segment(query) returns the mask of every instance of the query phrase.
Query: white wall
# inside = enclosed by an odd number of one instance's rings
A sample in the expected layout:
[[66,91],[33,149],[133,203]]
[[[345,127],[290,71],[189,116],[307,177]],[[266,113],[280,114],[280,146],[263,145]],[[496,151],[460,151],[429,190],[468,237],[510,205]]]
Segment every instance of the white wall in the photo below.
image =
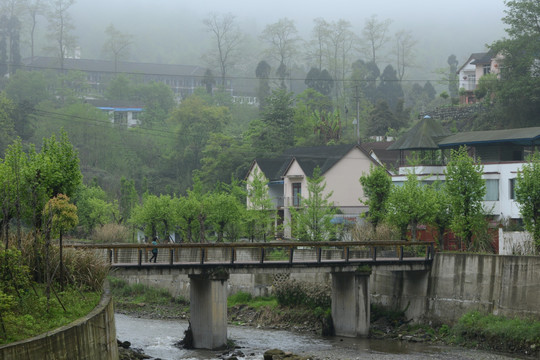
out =
[[[503,163],[489,163],[483,164],[483,179],[494,179],[499,181],[499,200],[495,201],[484,201],[484,208],[486,212],[496,217],[496,220],[510,219],[516,219],[521,218],[519,207],[515,200],[510,199],[510,179],[516,179],[518,170],[523,166],[524,162],[507,162]],[[402,182],[406,181],[406,175],[408,171],[412,172],[419,176],[423,180],[445,180],[444,172],[445,166],[433,166],[427,167],[419,166],[417,167],[401,167],[398,175],[392,177],[392,182]]]
[[499,255],[533,255],[535,252],[534,242],[529,232],[522,231],[508,232],[504,232],[501,227],[499,230]]

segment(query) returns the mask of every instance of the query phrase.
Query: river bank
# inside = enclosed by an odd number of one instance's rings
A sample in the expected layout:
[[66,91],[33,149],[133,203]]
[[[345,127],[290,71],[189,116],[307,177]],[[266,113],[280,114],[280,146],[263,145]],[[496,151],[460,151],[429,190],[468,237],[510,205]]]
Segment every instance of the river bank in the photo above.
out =
[[[463,346],[469,349],[496,351],[515,358],[530,359],[538,359],[538,349],[523,349],[519,344],[505,343],[491,339],[486,339],[482,342],[472,338],[467,341],[458,341],[455,335],[451,334],[450,328],[444,325],[437,328],[424,325],[411,325],[406,320],[391,316],[380,316],[371,324],[370,338],[383,341],[390,340],[410,344],[424,344],[428,346]],[[277,308],[263,307],[257,309],[244,304],[239,304],[228,308],[228,314],[229,324],[236,326],[275,331],[285,330],[302,334],[321,335],[323,324],[320,317],[308,309],[288,308],[281,307]],[[117,313],[143,319],[166,320],[189,320],[189,309],[182,305],[170,303],[169,304],[127,303],[118,302],[116,306]],[[134,357],[125,357],[122,359],[140,359],[140,352]],[[228,358],[231,353],[224,353],[224,358]]]
[[[517,319],[510,319],[477,313],[469,313],[464,316],[452,327],[446,325],[432,326],[421,324],[413,324],[410,320],[405,318],[403,311],[390,310],[372,304],[371,311],[370,339],[391,340],[406,344],[419,344],[449,346],[461,346],[471,349],[480,349],[537,359],[540,354],[540,322]],[[296,296],[287,296],[298,300],[287,306],[282,305],[283,301],[279,296],[284,290],[276,291],[277,297],[255,298],[246,293],[236,293],[228,298],[228,324],[236,326],[254,328],[264,330],[284,330],[318,336],[331,334],[328,299],[317,302],[308,307],[302,304],[313,303],[305,293],[310,291],[297,286],[288,290]],[[189,320],[189,302],[184,299],[171,297],[166,290],[153,289],[140,284],[129,286],[124,281],[111,280],[117,313],[144,319],[173,320]],[[324,299],[324,292],[314,291],[318,297]]]

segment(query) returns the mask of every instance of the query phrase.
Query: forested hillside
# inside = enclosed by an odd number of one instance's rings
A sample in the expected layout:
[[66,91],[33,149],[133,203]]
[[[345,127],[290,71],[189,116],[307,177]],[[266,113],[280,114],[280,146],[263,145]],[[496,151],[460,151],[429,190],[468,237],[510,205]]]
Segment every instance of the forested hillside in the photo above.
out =
[[[209,30],[209,37],[216,46],[204,56],[212,59],[200,87],[189,96],[179,97],[163,82],[144,83],[131,73],[113,73],[104,93],[94,93],[84,72],[63,70],[63,61],[74,49],[69,26],[50,30],[52,52],[58,59],[59,68],[39,69],[24,67],[20,49],[30,45],[20,39],[20,20],[30,15],[15,9],[3,17],[0,47],[0,151],[2,158],[9,145],[20,137],[25,152],[34,147],[41,149],[43,139],[64,130],[78,153],[84,185],[102,189],[101,201],[121,201],[126,191],[134,191],[139,198],[143,194],[185,194],[193,185],[193,176],[197,175],[204,189],[211,190],[218,184],[242,179],[254,157],[279,155],[284,149],[295,146],[352,143],[374,136],[396,136],[415,123],[420,114],[439,107],[458,107],[455,55],[447,58],[448,68],[441,70],[440,94],[430,81],[406,81],[417,43],[407,31],[396,33],[392,42],[381,34],[388,33],[390,21],[373,16],[365,22],[362,33],[355,34],[349,21],[315,20],[311,39],[300,39],[293,20],[285,18],[266,26],[258,37],[265,52],[251,55],[251,66],[242,67],[243,76],[229,74],[240,54],[241,37],[234,16],[214,13],[201,24]],[[504,56],[500,77],[490,77],[480,85],[478,96],[484,104],[484,110],[469,118],[445,120],[445,125],[452,130],[538,126],[540,109],[540,31],[535,20],[540,17],[540,9],[535,0],[507,1],[506,25],[508,37],[491,44],[491,50]],[[107,114],[90,103],[91,99],[129,102],[144,105],[138,126],[130,127],[110,120]],[[105,49],[113,62],[126,57],[131,36],[110,26]],[[56,12],[59,1],[39,13],[51,24],[61,20],[70,25],[69,5]],[[233,101],[235,83],[247,94],[256,96],[257,104],[243,104]],[[396,42],[401,53],[390,50]],[[356,44],[366,45],[360,53]],[[395,60],[386,61],[391,53]]]

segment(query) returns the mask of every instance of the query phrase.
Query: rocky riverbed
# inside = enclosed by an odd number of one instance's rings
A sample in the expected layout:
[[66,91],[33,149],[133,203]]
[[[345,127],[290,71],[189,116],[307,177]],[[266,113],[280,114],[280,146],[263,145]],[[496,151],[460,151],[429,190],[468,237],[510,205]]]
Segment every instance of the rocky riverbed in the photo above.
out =
[[[310,333],[318,336],[322,334],[323,324],[322,320],[311,311],[294,308],[280,308],[279,310],[263,307],[257,310],[246,305],[237,305],[228,309],[229,324],[271,330],[284,330],[302,333]],[[444,346],[448,343],[448,338],[446,338],[444,328],[435,329],[428,326],[410,326],[405,319],[390,319],[380,316],[376,321],[372,322],[370,332],[370,339],[394,340],[412,344],[423,343],[427,345]],[[161,319],[165,320],[174,319],[189,320],[189,308],[173,304],[164,304],[160,305],[148,304],[127,304],[117,303],[116,308],[117,313],[129,315],[135,317],[149,319]],[[501,347],[488,347],[487,350],[513,353],[523,359],[535,359],[538,354],[537,349],[532,349],[529,354],[518,349],[513,349],[500,343]],[[136,360],[145,358],[143,353],[135,348],[126,351],[122,350],[123,354],[121,360]],[[242,349],[236,349],[234,347],[219,356],[223,359],[232,360],[242,358]],[[495,354],[470,358],[487,359],[503,359],[507,357]],[[295,359],[340,359],[340,357],[325,356],[323,357],[298,357]],[[482,343],[471,342],[470,347],[478,349],[487,349]],[[451,359],[466,359],[470,357],[447,357]],[[295,354],[285,353],[286,359]]]

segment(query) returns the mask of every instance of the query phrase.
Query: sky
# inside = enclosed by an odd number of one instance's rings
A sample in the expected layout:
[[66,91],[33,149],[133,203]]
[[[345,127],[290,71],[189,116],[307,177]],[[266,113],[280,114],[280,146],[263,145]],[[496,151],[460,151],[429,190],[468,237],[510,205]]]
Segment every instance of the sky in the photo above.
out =
[[366,19],[376,14],[379,20],[392,19],[391,31],[410,30],[418,42],[417,49],[418,63],[430,63],[434,67],[445,66],[448,55],[455,54],[461,64],[471,53],[485,51],[485,46],[505,36],[504,25],[501,19],[504,15],[504,0],[455,0],[451,1],[435,0],[333,0],[329,1],[295,0],[248,1],[243,0],[78,0],[71,10],[82,51],[92,57],[97,57],[105,39],[104,28],[112,22],[118,30],[134,35],[133,58],[138,61],[177,63],[191,63],[198,62],[202,53],[210,46],[209,35],[205,32],[201,20],[211,12],[234,14],[241,29],[252,36],[252,40],[256,45],[258,35],[266,25],[285,17],[294,20],[302,37],[308,39],[315,18],[321,17],[328,21],[343,19],[350,21],[356,34],[360,33]]

